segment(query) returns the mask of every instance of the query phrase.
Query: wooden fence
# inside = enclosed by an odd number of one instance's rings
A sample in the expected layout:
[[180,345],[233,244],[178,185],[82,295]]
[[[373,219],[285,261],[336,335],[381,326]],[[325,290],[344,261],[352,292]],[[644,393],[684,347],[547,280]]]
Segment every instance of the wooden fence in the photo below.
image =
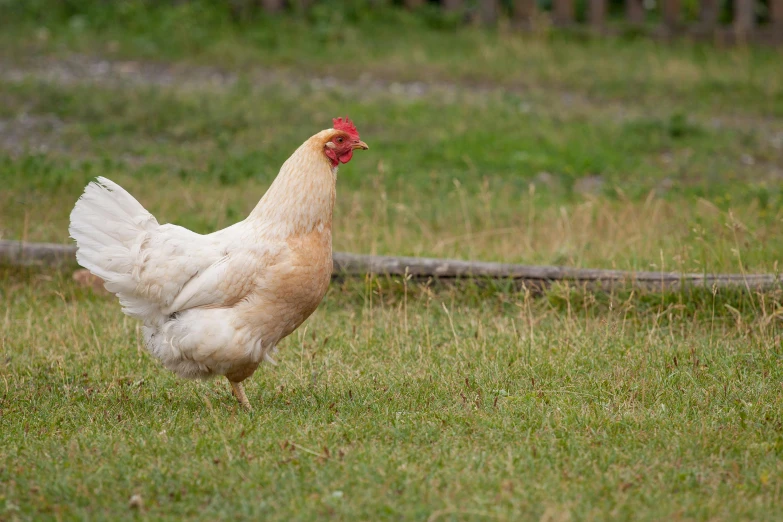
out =
[[[783,0],[727,0],[729,5],[721,4],[721,0],[699,0],[698,13],[695,20],[685,20],[682,0],[624,0],[623,12],[616,24],[617,15],[612,17],[612,24],[608,23],[610,0],[551,0],[551,10],[542,10],[536,0],[479,0],[472,2],[461,0],[403,0],[404,7],[414,10],[427,3],[449,12],[466,14],[466,18],[492,25],[502,18],[510,20],[515,27],[528,28],[535,27],[540,20],[547,20],[557,27],[581,28],[600,34],[634,30],[656,36],[668,37],[680,35],[714,39],[720,42],[757,42],[783,44]],[[266,11],[278,11],[284,9],[287,0],[260,0],[260,6]],[[317,0],[298,0],[297,6],[304,7]],[[732,19],[727,23],[721,13],[723,8]],[[577,17],[577,6],[583,6],[580,10],[582,16]]]

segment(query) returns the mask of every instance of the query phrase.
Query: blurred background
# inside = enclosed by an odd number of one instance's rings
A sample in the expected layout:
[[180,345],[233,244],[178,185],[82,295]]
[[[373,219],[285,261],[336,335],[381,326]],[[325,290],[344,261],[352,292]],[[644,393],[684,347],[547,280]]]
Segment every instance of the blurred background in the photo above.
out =
[[781,0],[667,0],[451,1],[437,2],[230,0],[161,1],[35,0],[0,4],[0,166],[0,237],[67,243],[67,215],[87,180],[102,174],[127,187],[157,217],[204,233],[242,219],[264,192],[285,159],[306,138],[329,125],[332,117],[349,114],[372,149],[340,170],[335,249],[363,253],[414,255],[575,266],[702,271],[775,271],[781,248],[783,151],[783,54],[775,42],[783,34]]

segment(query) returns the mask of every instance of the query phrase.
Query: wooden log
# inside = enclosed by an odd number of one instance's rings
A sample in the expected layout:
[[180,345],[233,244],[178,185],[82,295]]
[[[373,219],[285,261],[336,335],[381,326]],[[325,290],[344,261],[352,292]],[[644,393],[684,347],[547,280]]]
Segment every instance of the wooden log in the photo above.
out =
[[589,0],[587,18],[590,26],[595,29],[602,29],[605,25],[608,0]]
[[643,287],[677,287],[684,283],[702,286],[746,286],[752,288],[771,288],[778,284],[777,276],[770,274],[722,274],[718,275],[644,271],[634,272],[616,270],[586,269],[552,266],[537,266],[443,259],[379,256],[369,256],[340,253],[334,253],[335,275],[364,275],[369,274],[382,275],[409,276],[413,278],[464,279],[475,278],[498,279],[512,279],[545,285],[555,281],[571,281],[575,283],[620,283]]
[[[334,252],[334,278],[367,275],[409,277],[420,280],[429,278],[446,280],[463,279],[477,279],[514,280],[537,287],[544,287],[556,281],[566,281],[578,284],[600,284],[604,286],[626,286],[643,288],[666,289],[678,288],[684,285],[713,287],[744,287],[750,289],[762,289],[781,288],[781,282],[778,276],[773,274],[706,274],[588,269],[552,266],[538,266],[428,258],[359,255],[348,253]],[[75,246],[45,243],[27,243],[0,240],[0,264],[21,265],[44,265],[54,267],[75,266]]]
[[632,25],[640,25],[644,23],[645,17],[644,6],[643,8],[642,0],[625,0],[625,7],[627,22]]
[[5,240],[0,240],[0,265],[25,266],[35,265],[42,266],[57,267],[71,265],[76,263],[75,255],[76,251],[76,247],[72,245],[65,245],[49,243],[33,243]]
[[574,0],[553,0],[553,21],[556,25],[563,26],[568,26],[572,25],[575,19]]
[[744,36],[751,32],[755,25],[755,11],[754,7],[755,0],[734,0],[734,21],[733,25],[734,29],[739,36]]

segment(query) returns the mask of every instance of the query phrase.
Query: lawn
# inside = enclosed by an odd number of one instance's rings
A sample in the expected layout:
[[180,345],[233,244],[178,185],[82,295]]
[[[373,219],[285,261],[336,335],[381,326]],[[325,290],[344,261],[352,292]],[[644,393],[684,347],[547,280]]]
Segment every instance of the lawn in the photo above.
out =
[[[783,503],[783,293],[693,288],[663,295],[622,289],[608,295],[560,285],[539,296],[499,283],[450,286],[381,279],[335,281],[315,315],[279,347],[278,366],[262,366],[246,386],[254,412],[241,411],[224,381],[179,381],[145,353],[137,323],[122,315],[115,300],[75,285],[67,273],[0,266],[0,519],[148,519],[538,520],[779,520]],[[84,13],[15,12],[0,38],[0,238],[67,243],[67,215],[88,180],[104,175],[128,188],[158,219],[206,233],[244,218],[298,144],[348,113],[371,148],[339,170],[334,244],[335,250],[635,270],[778,273],[783,248],[783,55],[778,49],[718,48],[682,42],[659,44],[640,39],[585,39],[557,33],[528,34],[453,28],[447,21],[386,10],[360,15],[350,6],[298,17],[233,21],[218,9],[195,9],[198,3],[136,11],[130,1],[118,12],[85,2]]]

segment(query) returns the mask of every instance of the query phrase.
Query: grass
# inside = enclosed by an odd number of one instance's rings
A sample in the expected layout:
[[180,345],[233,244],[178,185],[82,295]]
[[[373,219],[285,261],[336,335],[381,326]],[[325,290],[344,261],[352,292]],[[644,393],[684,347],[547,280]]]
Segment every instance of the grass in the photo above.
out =
[[706,295],[704,308],[661,301],[646,307],[634,299],[600,303],[588,296],[563,292],[544,301],[501,293],[471,297],[471,292],[350,284],[333,287],[319,311],[281,347],[280,366],[262,368],[247,389],[256,411],[248,414],[238,409],[224,382],[182,382],[160,368],[144,351],[136,323],[120,315],[112,299],[92,296],[62,278],[15,272],[1,297],[8,307],[3,322],[5,359],[0,440],[6,518],[134,518],[127,501],[135,494],[143,499],[142,515],[149,518],[396,519],[513,519],[546,517],[588,519],[776,519],[780,513],[781,445],[781,296],[770,298],[766,312],[752,307],[732,313],[723,297]]
[[[9,190],[0,195],[0,209],[5,237],[63,242],[69,210],[88,180],[101,173],[128,187],[158,218],[205,232],[238,221],[251,209],[295,146],[339,114],[351,114],[373,148],[341,170],[335,246],[339,250],[636,269],[666,268],[693,271],[775,271],[783,238],[777,233],[783,214],[778,177],[783,161],[776,131],[761,133],[754,128],[714,127],[691,116],[642,114],[618,118],[609,110],[589,105],[570,110],[514,95],[457,92],[451,101],[434,92],[414,100],[387,92],[358,92],[285,83],[251,88],[247,82],[217,90],[141,86],[111,88],[105,85],[64,85],[27,76],[19,81],[0,81],[0,96],[7,100],[4,118],[22,129],[15,139],[16,152],[4,155],[2,175]],[[46,154],[36,154],[29,145],[50,146]],[[520,105],[534,108],[521,114]]]
[[683,41],[668,47],[643,39],[612,40],[581,38],[549,30],[544,24],[536,34],[525,36],[502,27],[497,31],[460,28],[428,12],[429,16],[355,2],[323,1],[305,17],[251,15],[237,19],[223,2],[195,1],[172,6],[133,0],[112,6],[87,0],[57,8],[47,2],[31,2],[27,9],[4,8],[9,27],[0,36],[7,58],[19,59],[39,53],[71,54],[74,50],[84,53],[130,58],[185,60],[190,63],[217,64],[235,70],[266,67],[351,78],[361,76],[402,81],[445,81],[528,90],[575,91],[597,99],[621,100],[656,108],[664,99],[689,110],[709,114],[719,107],[762,115],[783,115],[783,102],[778,49],[719,49]]
[[[536,297],[498,284],[446,287],[374,279],[335,283],[315,315],[279,347],[278,367],[263,366],[247,384],[254,413],[240,411],[223,381],[187,382],[165,372],[143,349],[137,323],[123,316],[114,300],[79,287],[65,274],[5,267],[0,276],[0,519],[248,519],[585,520],[603,519],[774,520],[781,518],[783,298],[779,291],[687,289],[674,294],[593,293],[563,286]],[[251,209],[293,149],[337,115],[350,114],[371,148],[339,171],[334,249],[365,253],[425,255],[575,266],[715,272],[778,272],[782,242],[783,102],[779,50],[749,48],[719,49],[681,42],[665,46],[642,40],[578,40],[567,35],[456,30],[395,11],[358,14],[348,9],[318,12],[305,21],[288,18],[233,21],[218,8],[197,10],[192,4],[136,11],[134,1],[98,8],[87,2],[68,14],[30,7],[0,33],[0,207],[0,237],[67,243],[67,216],[88,179],[104,174],[129,189],[157,218],[204,232],[230,225]]]

